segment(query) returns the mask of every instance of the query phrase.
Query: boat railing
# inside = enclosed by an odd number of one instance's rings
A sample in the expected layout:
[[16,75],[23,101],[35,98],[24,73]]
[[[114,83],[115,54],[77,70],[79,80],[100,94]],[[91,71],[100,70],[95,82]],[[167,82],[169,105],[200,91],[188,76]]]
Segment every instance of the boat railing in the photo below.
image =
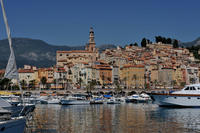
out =
[[157,93],[160,94],[168,94],[173,92],[170,91],[163,90],[159,91],[151,91],[151,95],[152,93],[157,94]]

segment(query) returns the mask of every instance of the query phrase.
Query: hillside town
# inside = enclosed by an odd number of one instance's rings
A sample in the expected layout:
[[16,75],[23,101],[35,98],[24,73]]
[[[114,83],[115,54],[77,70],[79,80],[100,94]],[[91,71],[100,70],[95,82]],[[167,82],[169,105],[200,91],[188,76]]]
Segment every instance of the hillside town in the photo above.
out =
[[[45,68],[38,68],[34,66],[26,65],[18,70],[22,88],[36,89],[36,88],[61,90],[74,89],[84,89],[88,88],[92,89],[97,88],[114,88],[131,90],[140,89],[180,88],[187,84],[199,83],[200,66],[197,62],[200,60],[195,59],[193,53],[189,52],[189,50],[185,48],[173,48],[173,44],[164,44],[161,42],[151,43],[147,43],[145,48],[133,45],[127,45],[123,48],[119,46],[115,49],[107,49],[101,52],[100,53],[96,47],[95,38],[93,28],[90,28],[89,37],[89,41],[86,45],[84,50],[61,51],[57,51],[56,56],[56,63],[53,67]],[[5,70],[0,70],[0,76],[3,77]],[[15,81],[12,81],[12,85],[15,86]]]

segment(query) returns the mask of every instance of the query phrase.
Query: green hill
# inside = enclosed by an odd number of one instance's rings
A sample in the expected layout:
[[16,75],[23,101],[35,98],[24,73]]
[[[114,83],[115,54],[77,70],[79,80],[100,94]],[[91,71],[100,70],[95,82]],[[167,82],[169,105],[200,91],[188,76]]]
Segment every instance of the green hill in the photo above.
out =
[[[33,65],[33,66],[42,67],[47,67],[52,66],[56,64],[56,51],[59,50],[81,50],[85,48],[84,46],[63,46],[51,45],[41,40],[25,38],[13,38],[12,40],[13,44],[13,48],[15,52],[16,60],[18,68],[19,67],[23,67],[24,64]],[[3,40],[0,40],[0,69],[5,68],[10,54],[10,52],[7,38]],[[103,47],[100,46],[100,50],[102,50],[106,48],[115,48],[115,46],[113,45],[103,45]]]

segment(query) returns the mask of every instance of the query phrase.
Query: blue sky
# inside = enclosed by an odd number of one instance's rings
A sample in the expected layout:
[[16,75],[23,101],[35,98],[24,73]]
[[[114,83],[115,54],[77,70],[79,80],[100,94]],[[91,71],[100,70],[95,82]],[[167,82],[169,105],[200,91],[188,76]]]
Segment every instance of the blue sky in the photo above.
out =
[[[8,21],[11,28],[11,33],[13,37],[25,37],[43,40],[51,44],[62,45],[85,45],[88,40],[89,28],[92,26],[95,32],[95,38],[97,45],[104,44],[112,44],[123,45],[136,42],[140,43],[141,39],[144,37],[154,41],[154,36],[160,35],[177,39],[183,41],[191,41],[200,36],[200,0],[4,0]],[[2,16],[1,14],[0,23],[0,40],[6,37]]]

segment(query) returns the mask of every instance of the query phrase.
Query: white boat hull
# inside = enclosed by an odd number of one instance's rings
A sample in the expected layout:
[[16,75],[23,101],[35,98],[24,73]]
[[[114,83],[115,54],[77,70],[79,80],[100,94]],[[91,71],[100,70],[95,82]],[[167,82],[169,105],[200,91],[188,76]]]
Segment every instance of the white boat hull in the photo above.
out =
[[9,121],[4,121],[0,122],[0,133],[24,133],[26,123],[26,119],[24,117],[20,117],[20,118],[8,120]]
[[156,94],[152,94],[151,96],[153,97],[154,101],[154,102],[160,106],[173,106],[188,107],[200,107],[200,96],[189,95],[185,96],[187,95],[182,96],[178,95],[166,95],[160,94],[162,95]]
[[86,105],[90,104],[90,101],[88,100],[64,100],[64,99],[59,102],[63,105]]
[[59,104],[60,102],[60,100],[58,99],[54,99],[52,100],[48,100],[47,103],[50,104]]

